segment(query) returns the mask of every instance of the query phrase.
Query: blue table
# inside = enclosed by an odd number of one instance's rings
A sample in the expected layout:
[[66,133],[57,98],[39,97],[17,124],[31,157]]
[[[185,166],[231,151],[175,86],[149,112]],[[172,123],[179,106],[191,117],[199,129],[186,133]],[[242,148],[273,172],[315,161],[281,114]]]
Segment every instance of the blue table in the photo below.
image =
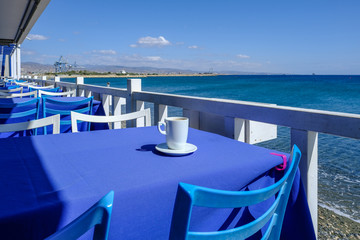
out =
[[[5,239],[41,239],[51,234],[74,219],[109,191],[114,189],[115,195],[110,234],[110,239],[168,239],[172,213],[177,187],[180,181],[218,189],[239,190],[252,183],[248,188],[253,189],[274,183],[274,176],[280,173],[270,169],[282,162],[281,158],[270,154],[271,150],[239,142],[214,134],[192,129],[189,130],[189,141],[198,147],[198,151],[186,156],[172,157],[161,154],[155,150],[155,145],[165,141],[164,136],[158,133],[156,127],[145,127],[114,130],[105,130],[67,134],[0,139],[0,182],[0,234]],[[284,239],[314,239],[314,233],[304,192],[298,174],[290,197],[282,234]],[[233,209],[222,211],[211,211],[207,209],[196,209],[191,228],[199,230],[210,228],[218,229],[226,224]],[[245,211],[240,221],[258,214],[262,207],[258,206]]]
[[[9,119],[0,119],[0,124],[6,124],[11,123],[22,122],[36,119],[35,118],[35,115],[25,117]],[[0,138],[16,137],[23,136],[30,136],[32,133],[32,131],[23,131],[19,132],[0,133]],[[93,100],[93,115],[105,115],[104,110],[100,101]],[[4,103],[8,102],[13,103],[18,103],[30,100],[27,98],[8,98],[10,99],[3,98],[5,99],[0,99],[0,103]],[[72,101],[76,101],[84,99],[84,97],[49,97],[52,98],[56,98],[57,100]],[[60,132],[65,133],[71,132],[71,125],[61,125]],[[108,126],[105,124],[93,124],[92,129],[108,129]],[[18,108],[13,112],[21,111],[25,111],[35,107],[36,104]],[[67,110],[74,109],[78,106],[61,106],[61,109]],[[80,131],[84,131],[86,128],[86,122],[80,126]],[[42,107],[40,106],[39,118],[42,118]],[[48,133],[51,134],[52,128],[48,126]],[[38,129],[38,134],[42,134],[42,129]],[[70,116],[65,117],[61,118],[70,120]],[[2,113],[2,109],[0,109],[0,113]]]

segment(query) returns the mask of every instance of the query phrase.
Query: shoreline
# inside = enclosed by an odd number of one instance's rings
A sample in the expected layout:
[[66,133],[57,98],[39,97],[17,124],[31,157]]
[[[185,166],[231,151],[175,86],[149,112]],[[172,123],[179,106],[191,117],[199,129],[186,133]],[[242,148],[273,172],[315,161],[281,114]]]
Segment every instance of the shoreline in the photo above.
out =
[[[126,75],[122,75],[110,74],[108,75],[70,75],[72,76],[66,75],[57,75],[58,77],[63,78],[74,78],[78,77],[91,78],[138,78],[157,77],[200,77],[217,76],[228,75],[226,74],[159,74],[155,75],[149,74]],[[54,75],[45,75],[48,77],[53,78],[56,76]]]
[[337,239],[341,239],[360,240],[360,223],[353,220],[344,216],[340,215],[333,211],[323,206],[319,206],[318,215],[319,213],[318,220],[318,240]]

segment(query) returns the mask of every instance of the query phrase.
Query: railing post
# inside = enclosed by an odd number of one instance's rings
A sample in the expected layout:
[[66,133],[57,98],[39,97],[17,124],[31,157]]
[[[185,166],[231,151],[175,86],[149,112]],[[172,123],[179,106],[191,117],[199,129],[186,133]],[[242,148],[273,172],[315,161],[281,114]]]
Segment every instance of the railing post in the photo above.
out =
[[159,104],[154,104],[154,125],[157,125],[159,121],[160,122],[164,122],[165,118],[167,118],[168,114],[168,107],[167,105]]
[[304,185],[308,203],[314,228],[316,236],[318,232],[318,133],[316,132],[295,129],[291,128],[291,145],[296,144],[302,152],[302,157],[299,165],[301,176],[302,181]]
[[[56,83],[60,82],[60,77],[56,76],[54,78],[54,87],[58,87],[58,84]],[[62,89],[61,88],[61,90],[62,90]]]
[[[141,79],[128,79],[127,82],[127,89],[128,95],[126,99],[126,112],[129,113],[137,111],[144,107],[143,104],[144,103],[140,101],[136,101],[134,98],[132,93],[136,91],[136,92],[140,92],[141,90]],[[127,127],[134,127],[135,125],[135,121],[127,121]],[[138,124],[138,121],[136,121],[136,124]]]
[[[121,107],[124,103],[125,105],[125,100],[126,99],[114,96],[113,95],[112,109],[113,115],[121,115]],[[121,122],[115,122],[113,127],[115,128],[113,129],[117,129],[122,127],[121,124]]]
[[77,96],[84,96],[84,90],[79,89],[79,85],[83,85],[84,83],[84,77],[77,77],[76,80],[76,88]]
[[41,80],[41,86],[46,86],[46,82],[47,78],[46,76],[42,76],[41,78],[42,82]]
[[200,113],[199,111],[195,111],[188,109],[183,109],[183,116],[189,118],[189,127],[196,129],[200,129]]
[[246,120],[238,118],[234,118],[234,139],[238,141],[245,142],[245,137],[246,127],[245,129],[246,124]]
[[[104,110],[106,116],[109,116],[110,114],[110,104],[111,100],[110,97],[111,97],[110,95],[102,94],[101,95],[102,103]],[[110,83],[107,83],[107,87],[110,87]]]

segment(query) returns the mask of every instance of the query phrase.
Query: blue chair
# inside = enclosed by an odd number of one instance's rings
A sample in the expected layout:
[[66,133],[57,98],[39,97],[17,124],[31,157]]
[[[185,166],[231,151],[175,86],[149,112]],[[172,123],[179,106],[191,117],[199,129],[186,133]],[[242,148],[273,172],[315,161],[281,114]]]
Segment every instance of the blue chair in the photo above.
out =
[[39,90],[45,91],[48,92],[59,92],[60,90],[60,88],[59,87],[53,88],[38,88],[30,87],[29,85],[29,92],[36,91],[37,91],[37,95],[39,96]]
[[[62,101],[54,98],[50,96],[43,96],[41,97],[42,101],[42,106],[43,116],[44,118],[50,115],[60,114],[62,119],[60,122],[61,125],[67,125],[71,126],[71,119],[70,119],[71,111],[79,112],[80,113],[84,113],[92,115],[93,103],[93,96],[91,97],[80,100],[75,101],[73,100],[69,101],[63,100],[67,98],[62,98]],[[68,115],[69,119],[69,120],[64,120],[63,118],[67,117]],[[88,125],[88,132],[90,129],[90,122]],[[46,134],[46,128],[45,126],[44,131]]]
[[93,239],[100,240],[107,240],[108,236],[114,196],[114,191],[111,191],[101,199],[79,217],[60,230],[45,239],[46,240],[68,240],[77,239],[89,230],[95,226],[94,230]]
[[60,88],[59,87],[53,88],[44,88],[30,87],[29,85],[29,91],[33,91],[38,90],[36,91],[40,90],[50,92],[59,92],[60,90]]
[[[250,191],[231,191],[217,190],[183,183],[179,183],[173,214],[170,233],[170,240],[181,239],[245,239],[255,234],[269,222],[269,225],[262,239],[279,239],[281,231],[284,216],[290,192],[301,156],[301,151],[294,144],[291,156],[291,162],[286,169],[283,177],[273,185],[262,189]],[[238,208],[253,205],[264,201],[272,196],[276,197],[274,202],[271,206],[262,216],[247,224],[234,228],[221,231],[205,232],[193,232],[189,231],[189,225],[191,217],[192,207],[195,206],[217,208]]]
[[[40,102],[40,98],[35,98],[30,100],[22,102],[21,102],[5,101],[0,102],[0,124],[2,124],[6,122],[10,122],[7,120],[11,119],[10,123],[11,122],[19,122],[31,120],[35,120],[39,119]],[[37,129],[34,130],[34,135],[37,135]]]

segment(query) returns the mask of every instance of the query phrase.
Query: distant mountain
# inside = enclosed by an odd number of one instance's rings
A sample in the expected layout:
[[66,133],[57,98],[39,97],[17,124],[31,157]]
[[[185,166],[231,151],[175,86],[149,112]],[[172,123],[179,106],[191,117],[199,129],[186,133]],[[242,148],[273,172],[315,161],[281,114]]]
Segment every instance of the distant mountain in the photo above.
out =
[[123,71],[123,70],[129,73],[155,73],[160,74],[179,73],[190,74],[197,73],[196,71],[188,70],[177,69],[167,68],[163,68],[143,67],[128,67],[124,66],[108,65],[84,65],[83,68],[84,69],[91,71],[102,72],[106,72],[119,73]]
[[[127,73],[152,74],[152,73],[159,74],[191,74],[202,73],[199,71],[189,70],[169,68],[140,67],[132,67],[113,65],[82,65],[72,69],[73,70],[92,71],[101,73],[105,73],[109,72],[114,73],[120,73],[125,70]],[[32,62],[24,62],[21,66],[23,74],[36,74],[48,72],[54,72],[55,70],[54,65],[48,64],[43,64]],[[220,74],[243,75],[270,75],[270,73],[243,72],[241,71],[221,71],[219,72],[213,72]]]
[[55,69],[53,65],[47,64],[43,64],[32,62],[25,62],[21,64],[21,70],[22,74],[35,74],[49,72],[54,72]]

